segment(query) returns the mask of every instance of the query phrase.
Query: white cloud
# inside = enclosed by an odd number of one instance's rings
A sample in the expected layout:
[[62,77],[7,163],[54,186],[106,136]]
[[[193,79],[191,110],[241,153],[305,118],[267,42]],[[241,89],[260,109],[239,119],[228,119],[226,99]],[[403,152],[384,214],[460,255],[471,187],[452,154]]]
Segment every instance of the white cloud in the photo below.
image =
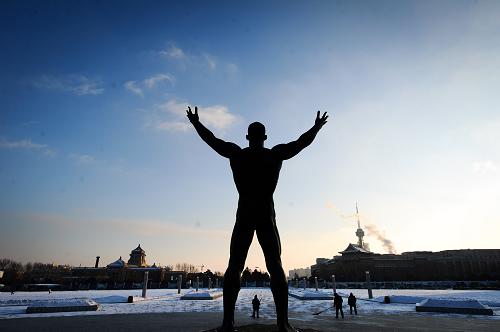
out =
[[137,84],[136,81],[127,81],[124,85],[125,88],[135,94],[142,97],[144,96],[143,91]]
[[13,150],[17,149],[26,150],[38,151],[47,156],[54,156],[56,153],[51,149],[50,149],[48,145],[35,143],[28,139],[21,140],[15,141],[9,141],[4,139],[0,139],[0,149],[8,149]]
[[132,92],[132,93],[141,97],[144,97],[144,89],[152,89],[156,87],[159,83],[164,82],[168,82],[174,85],[175,81],[175,77],[173,75],[162,73],[160,73],[148,78],[147,78],[140,82],[134,81],[135,80],[127,81],[123,86],[128,90]]
[[169,58],[178,59],[184,59],[187,57],[183,50],[173,44],[170,44],[166,49],[159,52],[160,54]]
[[487,161],[478,161],[473,163],[473,166],[474,172],[481,174],[485,174],[491,172],[495,172],[499,170],[499,166],[494,162],[490,160],[485,160]]
[[201,108],[201,112],[200,117],[201,121],[206,122],[207,124],[219,129],[224,129],[228,127],[234,123],[236,119],[236,116],[230,113],[227,107],[223,105],[217,105],[213,106]]
[[59,76],[44,75],[32,82],[35,87],[42,89],[57,91],[69,92],[79,96],[88,95],[98,95],[104,92],[103,84],[101,80],[97,79],[91,79],[83,75],[73,75]]
[[148,78],[143,81],[144,85],[148,87],[149,88],[153,88],[159,83],[165,81],[167,81],[173,84],[175,82],[175,78],[171,75],[167,74],[157,74],[153,76],[149,78]]
[[169,59],[178,61],[184,66],[203,67],[213,71],[217,68],[217,62],[216,57],[206,52],[194,53],[190,53],[183,50],[174,44],[169,44],[167,48],[158,52],[158,54]]
[[161,110],[169,112],[178,116],[186,115],[186,111],[189,104],[187,103],[182,103],[178,102],[175,100],[169,100],[169,101],[159,106]]
[[[187,105],[192,105],[189,103],[181,103],[174,100],[170,100],[167,102],[158,106],[160,110],[171,114],[175,119],[169,120],[161,120],[156,122],[156,129],[172,131],[186,131],[191,127],[186,117],[186,113]],[[223,105],[216,105],[205,107],[202,106],[198,107],[198,111],[200,120],[209,127],[215,128],[219,130],[223,130],[229,128],[236,121],[237,117],[229,111],[227,107]]]

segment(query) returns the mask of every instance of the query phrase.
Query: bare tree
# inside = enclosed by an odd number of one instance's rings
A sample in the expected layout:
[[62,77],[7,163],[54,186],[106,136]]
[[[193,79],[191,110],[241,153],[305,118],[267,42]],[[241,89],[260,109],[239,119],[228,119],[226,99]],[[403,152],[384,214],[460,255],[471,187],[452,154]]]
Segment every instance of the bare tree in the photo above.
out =
[[175,266],[175,270],[179,271],[183,271],[187,273],[196,273],[198,272],[198,268],[195,266],[191,264],[187,263],[183,262],[185,263],[176,263]]

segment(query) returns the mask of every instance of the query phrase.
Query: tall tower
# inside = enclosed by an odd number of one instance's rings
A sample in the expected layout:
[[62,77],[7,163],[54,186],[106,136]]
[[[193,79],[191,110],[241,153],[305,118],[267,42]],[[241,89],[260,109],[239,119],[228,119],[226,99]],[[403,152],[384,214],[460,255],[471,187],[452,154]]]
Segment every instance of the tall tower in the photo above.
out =
[[365,248],[365,244],[363,240],[364,235],[364,231],[361,229],[360,224],[359,213],[357,203],[356,204],[356,211],[357,223],[358,227],[355,233],[358,238],[358,242],[357,245],[362,248]]

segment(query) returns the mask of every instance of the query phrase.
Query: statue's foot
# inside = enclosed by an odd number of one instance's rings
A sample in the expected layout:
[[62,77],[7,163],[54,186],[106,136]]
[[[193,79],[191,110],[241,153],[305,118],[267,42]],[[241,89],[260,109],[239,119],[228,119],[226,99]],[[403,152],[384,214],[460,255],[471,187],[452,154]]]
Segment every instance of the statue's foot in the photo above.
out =
[[217,328],[217,332],[235,332],[236,330],[234,328],[233,324],[229,324],[223,323],[223,325],[221,327]]
[[300,331],[292,326],[287,322],[287,323],[282,324],[278,324],[278,331],[281,332],[298,332]]

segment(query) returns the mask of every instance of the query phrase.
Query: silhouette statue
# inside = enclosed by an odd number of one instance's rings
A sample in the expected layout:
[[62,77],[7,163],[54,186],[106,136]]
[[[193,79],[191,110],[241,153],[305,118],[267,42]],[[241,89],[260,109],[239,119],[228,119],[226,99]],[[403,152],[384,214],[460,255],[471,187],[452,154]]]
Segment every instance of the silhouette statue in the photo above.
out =
[[261,122],[250,123],[246,137],[249,142],[249,146],[243,149],[234,143],[224,141],[218,138],[200,122],[196,106],[194,114],[189,106],[186,114],[201,138],[220,155],[229,159],[234,181],[239,194],[238,208],[230,246],[230,257],[228,267],[224,275],[223,298],[224,316],[221,331],[233,331],[235,303],[240,289],[240,279],[249,248],[255,231],[264,254],[267,268],[271,278],[271,288],[276,307],[278,331],[297,331],[288,323],[288,287],[281,260],[281,246],[280,239],[276,225],[273,196],[278,180],[282,162],[293,157],[306,147],[312,143],[317,133],[327,121],[328,116],[325,111],[322,117],[318,110],[314,126],[300,136],[298,140],[285,144],[280,144],[270,149],[264,147],[264,142],[267,138],[265,127]]

